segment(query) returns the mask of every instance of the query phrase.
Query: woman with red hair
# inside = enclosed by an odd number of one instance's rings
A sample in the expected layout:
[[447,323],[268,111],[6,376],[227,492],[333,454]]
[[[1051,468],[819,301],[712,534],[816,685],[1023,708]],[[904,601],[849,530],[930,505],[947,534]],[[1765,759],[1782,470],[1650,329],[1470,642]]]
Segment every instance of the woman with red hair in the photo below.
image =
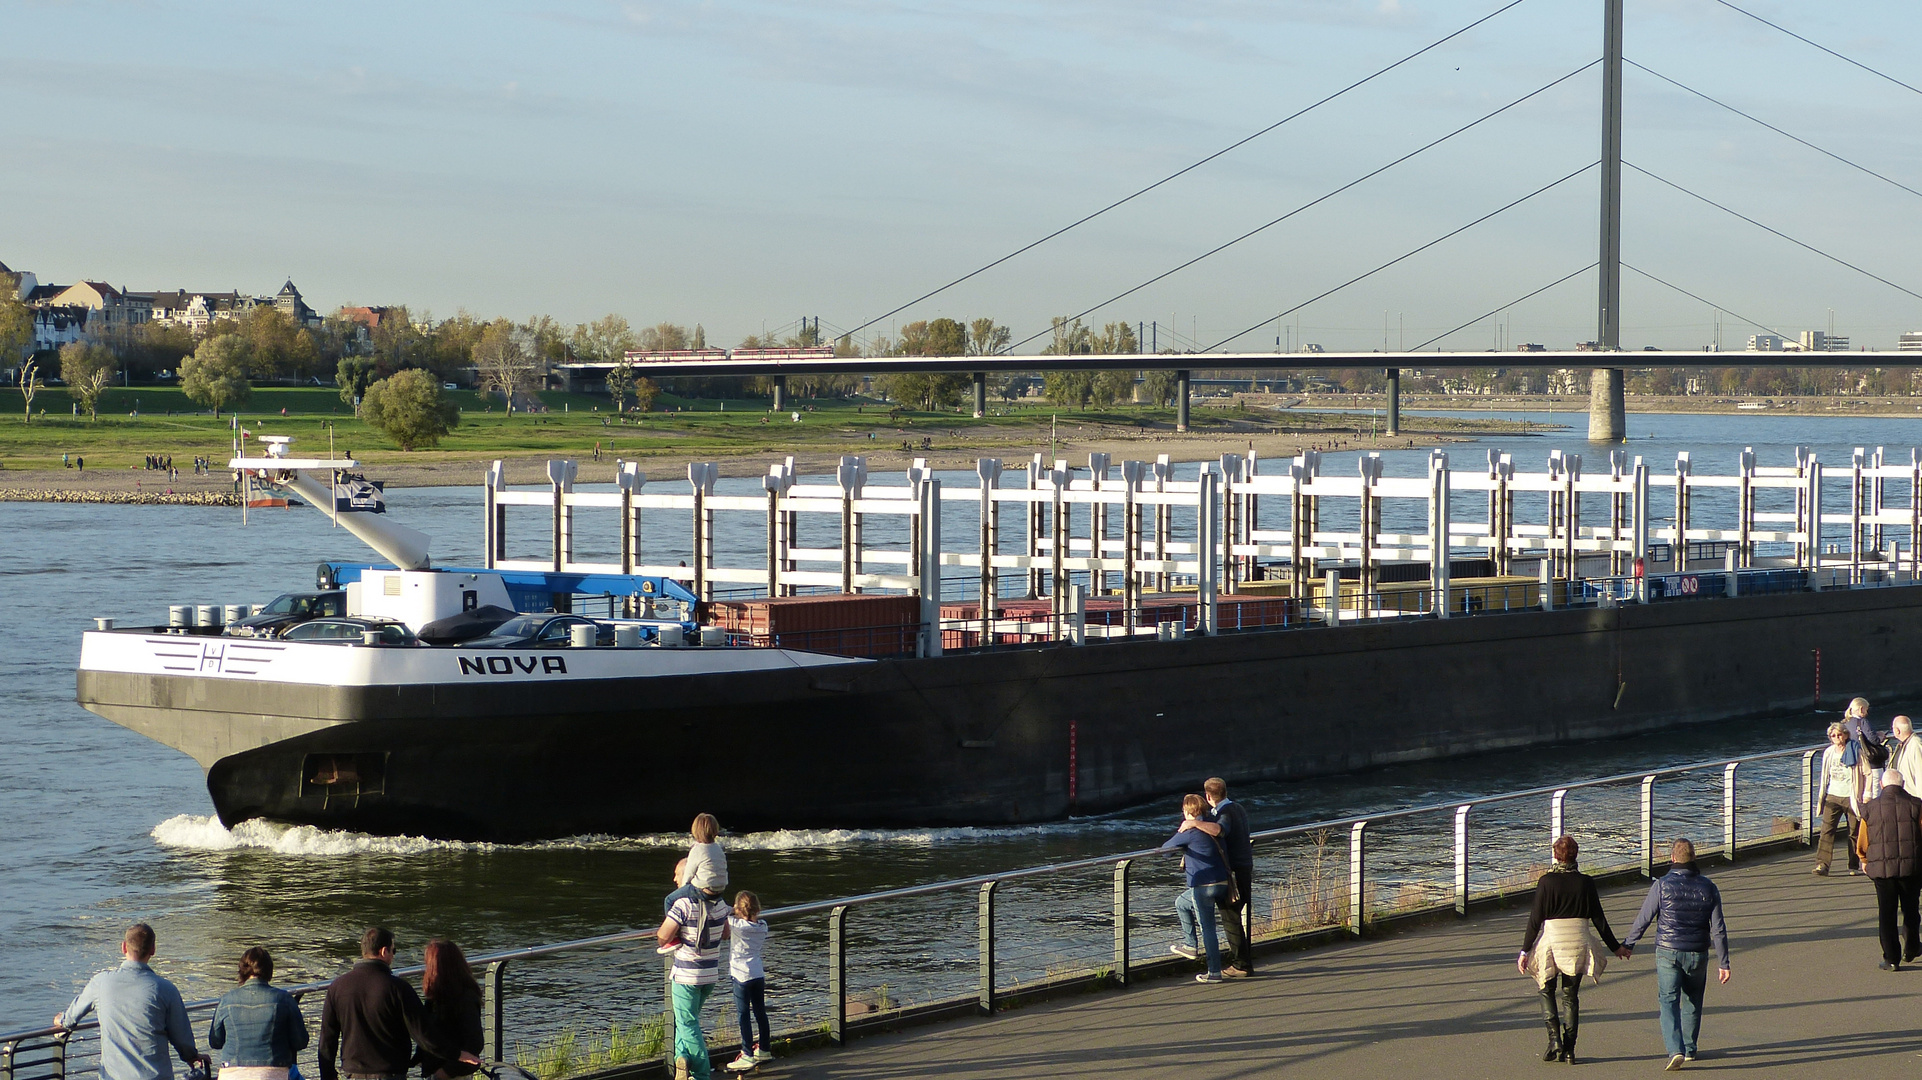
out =
[[[422,995],[429,1020],[440,1033],[440,1041],[479,1056],[484,1043],[481,990],[462,951],[454,942],[435,938],[426,945]],[[422,1076],[442,1080],[474,1074],[478,1066],[432,1056],[423,1045],[420,1056]]]

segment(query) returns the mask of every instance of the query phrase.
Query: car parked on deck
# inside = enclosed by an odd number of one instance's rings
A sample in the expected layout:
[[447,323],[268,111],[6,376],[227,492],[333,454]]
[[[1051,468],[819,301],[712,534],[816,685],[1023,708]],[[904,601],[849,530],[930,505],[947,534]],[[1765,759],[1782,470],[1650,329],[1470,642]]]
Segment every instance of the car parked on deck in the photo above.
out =
[[236,636],[275,637],[292,627],[315,618],[345,616],[345,590],[318,591],[283,594],[265,606],[260,613],[241,618],[230,626],[226,632]]
[[363,642],[363,633],[374,630],[381,635],[379,645],[417,645],[417,637],[405,624],[395,620],[368,617],[315,618],[289,628],[280,635],[283,640],[320,643],[359,644]]
[[487,636],[462,643],[465,648],[565,648],[570,645],[571,627],[584,625],[596,628],[596,645],[609,646],[614,643],[614,632],[612,628],[578,615],[551,612],[519,615],[502,624]]

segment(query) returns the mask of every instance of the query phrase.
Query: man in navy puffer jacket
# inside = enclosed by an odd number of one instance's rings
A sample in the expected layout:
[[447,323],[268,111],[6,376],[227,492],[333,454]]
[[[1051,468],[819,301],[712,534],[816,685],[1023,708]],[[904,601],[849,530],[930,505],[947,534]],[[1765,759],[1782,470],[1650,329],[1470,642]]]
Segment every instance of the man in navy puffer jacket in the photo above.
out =
[[1707,955],[1712,946],[1719,963],[1718,980],[1726,985],[1731,975],[1727,935],[1720,895],[1714,884],[1696,869],[1693,842],[1680,838],[1673,843],[1670,870],[1653,885],[1618,954],[1625,959],[1652,923],[1657,923],[1657,955],[1658,1006],[1669,1071],[1677,1070],[1696,1058],[1703,997],[1707,979]]

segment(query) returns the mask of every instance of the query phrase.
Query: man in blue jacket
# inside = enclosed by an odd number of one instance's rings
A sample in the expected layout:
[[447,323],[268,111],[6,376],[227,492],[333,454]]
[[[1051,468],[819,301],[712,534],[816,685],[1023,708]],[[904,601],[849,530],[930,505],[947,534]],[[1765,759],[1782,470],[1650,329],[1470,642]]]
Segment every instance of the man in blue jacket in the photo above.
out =
[[1673,842],[1670,871],[1654,883],[1618,954],[1626,960],[1651,923],[1658,923],[1656,957],[1659,1013],[1665,1047],[1669,1055],[1667,1071],[1677,1071],[1697,1057],[1701,1007],[1707,979],[1707,958],[1711,946],[1717,955],[1719,983],[1726,984],[1731,976],[1728,941],[1721,900],[1717,887],[1697,870],[1692,842],[1685,838]]
[[91,1012],[98,1014],[100,1075],[106,1080],[173,1080],[174,1073],[169,1048],[188,1064],[205,1062],[197,1049],[181,995],[173,983],[153,972],[149,964],[157,948],[155,934],[150,925],[138,922],[124,932],[121,950],[125,959],[119,967],[96,974],[67,1008],[53,1019],[55,1028],[71,1029]]

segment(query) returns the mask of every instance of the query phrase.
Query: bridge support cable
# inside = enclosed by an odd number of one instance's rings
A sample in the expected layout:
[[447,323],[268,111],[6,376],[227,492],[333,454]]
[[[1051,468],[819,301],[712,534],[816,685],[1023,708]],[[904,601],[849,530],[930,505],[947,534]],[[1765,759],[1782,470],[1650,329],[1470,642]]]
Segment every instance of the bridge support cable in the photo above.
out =
[[1726,0],[1715,0],[1721,5],[1806,44],[1824,53],[1921,96],[1922,89],[1827,47]]
[[[1601,62],[1597,58],[1411,151],[1339,186],[1283,214],[1185,261],[1174,267],[1095,304],[1070,317],[1070,321],[1081,318],[1155,284],[1290,219],[1482,124],[1573,78]],[[1013,343],[1004,350],[1011,352],[1018,347],[1052,332],[1050,327]]]
[[1735,312],[1721,305],[1700,296],[1690,291],[1625,262],[1623,267],[1649,280],[1711,307],[1718,311],[1734,316],[1739,321],[1745,323],[1779,337],[1786,337],[1780,331]]
[[1864,268],[1773,228],[1725,205],[1624,160],[1625,167],[1728,214],[1830,261],[1870,278],[1917,299],[1922,300],[1922,294],[1874,273]]
[[1778,127],[1726,102],[1720,100],[1633,60],[1625,60],[1626,63],[1659,80],[1737,115],[1816,152],[1911,194],[1922,198],[1921,191]]
[[1223,346],[1361,281],[1373,276],[1542,194],[1597,167],[1599,160],[1580,167],[1504,205],[1319,294],[1267,318],[1198,351],[1204,353],[1218,350]]
[[1566,282],[1597,267],[1599,261],[1583,267],[1529,292],[1438,335],[1417,344],[1407,351],[1415,352],[1455,334],[1505,310]]
[[911,300],[864,322],[846,333],[852,335],[936,296],[1163,186],[1349,93],[1455,39],[1527,1],[1511,0],[1505,4],[1389,64],[1262,128],[1162,178]]

